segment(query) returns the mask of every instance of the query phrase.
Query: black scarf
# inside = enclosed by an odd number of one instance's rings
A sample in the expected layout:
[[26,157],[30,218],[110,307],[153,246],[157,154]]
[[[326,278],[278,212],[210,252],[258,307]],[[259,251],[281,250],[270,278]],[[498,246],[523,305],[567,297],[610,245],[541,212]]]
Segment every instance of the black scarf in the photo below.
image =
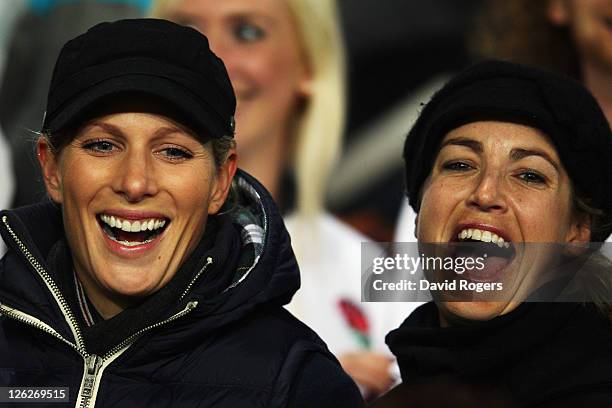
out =
[[[399,363],[404,386],[430,384],[443,380],[447,384],[463,384],[469,387],[477,386],[493,391],[504,399],[523,407],[553,399],[565,393],[594,390],[600,387],[612,387],[612,327],[609,321],[592,306],[575,303],[525,303],[510,313],[470,327],[456,327],[440,328],[438,318],[438,309],[434,303],[428,303],[416,309],[401,326],[388,334],[386,341]],[[439,398],[452,398],[452,396],[438,394]]]

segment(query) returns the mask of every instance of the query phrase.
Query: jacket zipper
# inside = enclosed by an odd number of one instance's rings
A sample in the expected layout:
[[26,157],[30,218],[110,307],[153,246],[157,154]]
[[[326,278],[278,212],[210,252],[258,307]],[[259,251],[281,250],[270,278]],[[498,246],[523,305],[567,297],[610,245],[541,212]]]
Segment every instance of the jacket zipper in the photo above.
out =
[[[94,354],[87,354],[81,333],[75,318],[70,309],[65,299],[52,279],[15,233],[9,225],[7,216],[3,216],[2,221],[19,248],[30,264],[43,280],[54,297],[76,340],[76,344],[66,339],[53,328],[35,317],[16,309],[0,303],[0,311],[5,315],[15,320],[29,325],[49,334],[74,348],[83,358],[85,364],[83,377],[78,396],[76,405],[81,408],[87,408],[95,404],[97,392],[104,369],[124,352],[140,336],[150,330],[171,322],[191,312],[197,305],[198,301],[191,301],[187,303],[184,309],[162,321],[144,328],[130,336],[101,357]],[[213,261],[209,256],[206,264],[192,281],[183,295],[184,296],[195,281]]]
[[83,356],[87,355],[82,336],[75,318],[68,306],[67,302],[61,293],[56,284],[36,259],[31,253],[9,225],[7,216],[3,216],[2,221],[5,225],[11,236],[18,246],[23,254],[31,265],[42,279],[52,294],[70,328],[75,339],[77,351]]
[[207,257],[207,261],[206,263],[198,272],[194,277],[185,290],[182,294],[180,298],[182,300],[187,294],[198,279],[207,269],[213,262],[213,261],[212,257]]
[[93,354],[89,355],[85,358],[85,365],[84,374],[78,396],[76,405],[80,408],[87,408],[95,405],[98,390],[101,378],[104,371],[111,363],[128,349],[141,335],[150,330],[164,325],[184,316],[192,311],[197,305],[198,301],[191,301],[186,304],[184,309],[162,321],[146,327],[142,329],[130,336],[101,357]]
[[20,322],[34,327],[48,334],[49,334],[67,344],[76,350],[80,354],[78,347],[73,343],[65,338],[61,335],[53,328],[42,321],[32,316],[17,309],[15,309],[3,304],[0,304],[0,314],[4,315]]
[[87,408],[94,405],[103,370],[109,365],[133,344],[141,335],[150,330],[167,324],[186,315],[196,308],[198,303],[197,301],[191,301],[186,304],[184,309],[162,321],[146,327],[133,334],[109,351],[102,357],[92,354],[82,354],[76,345],[63,337],[50,326],[38,319],[26,313],[3,304],[0,304],[0,310],[2,314],[13,319],[36,328],[58,339],[74,348],[84,359],[84,372],[76,404],[80,408]]

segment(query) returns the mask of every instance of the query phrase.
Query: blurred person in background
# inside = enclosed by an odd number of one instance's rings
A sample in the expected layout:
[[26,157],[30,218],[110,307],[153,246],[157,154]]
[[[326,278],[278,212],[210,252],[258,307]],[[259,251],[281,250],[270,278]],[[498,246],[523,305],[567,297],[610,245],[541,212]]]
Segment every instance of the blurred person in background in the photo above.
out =
[[564,73],[582,81],[595,97],[606,115],[608,122],[612,123],[612,0],[513,0],[499,1],[491,0],[485,3],[471,40],[471,46],[474,53],[481,57],[493,57],[546,68]]
[[0,90],[0,124],[12,149],[14,174],[16,178],[15,189],[12,206],[20,206],[38,202],[45,194],[41,173],[34,154],[35,148],[35,139],[33,131],[39,129],[43,120],[44,104],[48,84],[51,78],[52,70],[57,54],[65,42],[98,22],[142,16],[150,0],[29,0],[16,2],[12,1],[1,1],[18,10],[11,32],[5,32],[7,51]]
[[296,316],[308,324],[324,339],[343,367],[360,386],[366,395],[378,394],[386,390],[393,382],[391,371],[393,360],[383,342],[383,335],[396,321],[388,319],[392,309],[360,303],[360,258],[361,242],[367,239],[325,211],[323,206],[325,189],[340,148],[344,122],[345,94],[344,49],[334,2],[330,0],[161,0],[154,2],[152,15],[194,27],[207,35],[213,49],[225,62],[238,99],[236,126],[240,166],[255,175],[269,189],[286,213],[285,219],[301,271],[301,288],[288,307]]

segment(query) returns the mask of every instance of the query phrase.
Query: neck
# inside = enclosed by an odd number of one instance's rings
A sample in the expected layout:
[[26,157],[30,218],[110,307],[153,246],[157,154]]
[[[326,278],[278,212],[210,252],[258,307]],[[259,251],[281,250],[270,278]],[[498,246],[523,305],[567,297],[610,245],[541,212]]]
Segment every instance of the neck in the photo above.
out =
[[287,153],[286,136],[283,132],[275,132],[277,133],[266,136],[265,143],[253,144],[246,149],[248,151],[239,151],[240,168],[252,175],[263,184],[277,203],[279,198],[281,177],[285,166]]
[[104,291],[97,285],[93,282],[89,274],[82,272],[82,268],[75,262],[75,270],[78,278],[81,283],[88,298],[94,306],[96,310],[105,321],[117,315],[130,306],[138,302],[136,300],[110,294]]
[[609,123],[612,123],[612,88],[610,85],[612,82],[612,72],[594,64],[586,62],[582,66],[583,79],[586,86],[597,100],[605,115]]

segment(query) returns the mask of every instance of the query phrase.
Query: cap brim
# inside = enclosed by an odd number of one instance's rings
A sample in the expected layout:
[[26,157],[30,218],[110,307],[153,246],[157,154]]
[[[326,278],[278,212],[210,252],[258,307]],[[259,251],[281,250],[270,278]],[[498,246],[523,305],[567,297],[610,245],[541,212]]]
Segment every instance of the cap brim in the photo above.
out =
[[217,114],[212,112],[205,101],[201,100],[182,85],[160,76],[131,73],[110,78],[89,87],[72,98],[65,106],[61,107],[60,112],[48,122],[45,131],[56,132],[69,126],[76,125],[86,115],[96,114],[92,110],[96,103],[103,99],[113,96],[120,98],[127,93],[136,93],[150,96],[169,104],[169,113],[172,111],[181,113],[181,123],[192,130],[199,136],[206,139],[211,138],[217,138],[227,134],[227,130],[219,125],[220,120]]

